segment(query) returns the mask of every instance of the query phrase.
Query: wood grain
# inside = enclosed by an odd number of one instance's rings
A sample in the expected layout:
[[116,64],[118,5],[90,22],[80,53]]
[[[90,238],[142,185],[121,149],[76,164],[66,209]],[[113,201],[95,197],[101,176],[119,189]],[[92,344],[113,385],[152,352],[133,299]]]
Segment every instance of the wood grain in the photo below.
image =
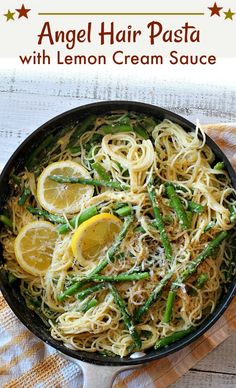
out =
[[236,370],[235,366],[236,346],[236,334],[234,334],[222,344],[217,348],[213,350],[210,354],[203,359],[192,369],[179,379],[176,383],[171,385],[171,388],[189,388],[187,387],[196,388],[206,387],[211,388],[232,388],[236,386]]
[[217,348],[211,352],[208,356],[201,360],[195,367],[198,371],[202,371],[206,370],[217,373],[221,372],[227,374],[231,373],[236,374],[235,362],[235,358],[236,352],[235,353],[236,345],[236,334],[234,334],[222,344]]
[[218,145],[226,155],[230,161],[236,171],[236,123],[234,124],[213,124],[204,126],[205,131]]
[[195,388],[204,388],[208,387],[221,388],[235,388],[236,384],[236,376],[218,373],[205,372],[204,375],[202,372],[190,370],[187,374],[180,379],[176,384],[171,385],[172,388],[190,388],[188,387]]

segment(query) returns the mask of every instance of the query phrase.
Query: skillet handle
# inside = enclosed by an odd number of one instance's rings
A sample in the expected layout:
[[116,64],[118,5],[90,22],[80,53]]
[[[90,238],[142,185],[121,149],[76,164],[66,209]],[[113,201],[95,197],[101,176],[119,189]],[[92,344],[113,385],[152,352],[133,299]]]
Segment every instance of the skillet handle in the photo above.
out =
[[91,364],[76,360],[76,363],[79,365],[83,372],[83,376],[84,380],[83,384],[83,388],[111,388],[114,380],[117,374],[122,371],[139,367],[142,365],[130,366],[103,366]]

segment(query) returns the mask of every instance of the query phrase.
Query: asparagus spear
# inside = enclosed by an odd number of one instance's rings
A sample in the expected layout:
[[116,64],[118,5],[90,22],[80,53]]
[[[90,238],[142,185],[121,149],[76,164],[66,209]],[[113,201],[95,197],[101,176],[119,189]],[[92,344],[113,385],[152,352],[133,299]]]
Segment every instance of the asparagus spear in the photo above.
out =
[[73,133],[71,134],[68,146],[67,145],[67,149],[69,149],[73,147],[81,135],[95,122],[96,118],[96,116],[94,115],[88,115],[82,122],[77,125]]
[[99,302],[95,299],[93,299],[91,300],[86,303],[81,307],[80,311],[84,313],[86,312],[93,307],[95,307],[98,303]]
[[196,281],[196,287],[200,289],[203,288],[203,287],[207,281],[208,281],[209,277],[207,273],[203,273],[201,274],[200,274]]
[[173,216],[171,215],[167,215],[169,214],[165,215],[164,214],[163,219],[164,223],[172,224],[174,220]]
[[138,135],[146,140],[149,139],[149,135],[146,131],[141,125],[137,124],[138,125],[135,125],[133,129]]
[[9,272],[8,273],[8,280],[9,284],[10,284],[14,283],[17,279],[17,278],[13,273]]
[[165,323],[169,322],[171,318],[176,291],[178,289],[179,285],[180,284],[184,283],[188,277],[194,273],[199,265],[208,257],[212,254],[215,248],[219,246],[222,241],[228,237],[229,233],[226,231],[222,231],[211,241],[209,243],[205,248],[198,256],[187,265],[185,270],[181,273],[177,280],[172,283],[171,289],[168,296],[165,314],[164,313],[165,319]]
[[159,284],[154,288],[154,289],[149,296],[145,303],[136,310],[134,317],[135,317],[135,321],[136,323],[140,322],[140,320],[142,316],[158,298],[161,294],[163,289],[172,276],[174,272],[170,271],[160,280]]
[[128,205],[127,203],[121,202],[118,202],[114,203],[112,208],[116,211],[116,210]]
[[[146,233],[146,230],[141,226],[139,226],[134,229],[135,232]],[[156,220],[152,220],[150,223],[151,226],[154,227],[156,222]],[[169,219],[165,219],[165,216],[164,215],[163,220],[165,222],[171,219],[167,218]],[[173,221],[173,218],[172,219]]]
[[[66,219],[64,217],[52,214],[44,210],[38,208],[34,208],[31,206],[27,206],[27,210],[32,214],[42,217],[51,222],[58,224],[63,224],[59,227],[58,231],[60,234],[64,234],[70,230],[70,226],[66,223]],[[96,206],[93,206],[83,211],[79,216],[75,216],[69,223],[73,228],[80,225],[81,224],[90,218],[97,214],[97,210]]]
[[137,232],[141,233],[145,233],[145,229],[141,226],[137,226],[139,227],[136,227],[134,231]]
[[121,123],[120,122],[124,124],[124,123],[126,124],[130,122],[129,114],[122,114],[115,112],[113,113],[111,113],[104,116],[104,119],[107,121],[117,122]]
[[[168,223],[169,224],[173,223],[174,220],[172,216],[170,215],[164,215],[162,218],[164,222],[164,223]],[[141,226],[137,226],[139,227],[136,227],[134,231],[137,232],[146,233],[145,229]],[[154,219],[151,223],[151,225],[155,226],[154,225],[156,221]]]
[[31,214],[36,215],[40,217],[44,218],[49,221],[57,224],[61,224],[66,222],[66,221],[64,217],[52,214],[44,210],[37,208],[35,208],[31,206],[27,206],[27,209]]
[[223,170],[225,167],[224,162],[220,162],[216,163],[216,164],[213,168],[216,170]]
[[26,168],[27,166],[28,170],[32,169],[32,168],[36,162],[37,161],[37,157],[50,145],[54,142],[54,136],[51,134],[45,138],[42,142],[31,154],[29,158],[26,163]]
[[101,164],[97,162],[96,162],[92,164],[92,168],[97,172],[100,178],[104,181],[105,181],[109,182],[111,178],[110,174],[109,174]]
[[126,328],[129,332],[134,341],[134,342],[138,349],[140,349],[142,345],[141,339],[135,328],[134,324],[132,320],[131,316],[127,310],[124,300],[122,298],[115,287],[110,283],[109,282],[108,286],[113,296],[114,300],[118,307],[123,318],[124,324]]
[[188,329],[175,332],[172,334],[157,341],[155,345],[154,344],[154,348],[159,350],[160,349],[173,343],[177,341],[191,333],[194,329],[193,327],[188,328]]
[[133,281],[146,279],[151,277],[150,276],[149,272],[135,272],[133,273],[121,273],[117,275],[96,275],[88,276],[89,279],[94,282],[114,282]]
[[179,278],[178,281],[173,283],[173,285],[172,290],[176,289],[179,287],[179,283],[183,283],[187,278],[195,272],[197,268],[206,258],[210,256],[213,252],[221,243],[224,240],[229,236],[229,232],[227,231],[222,231],[217,234],[209,243],[197,257],[188,264],[186,269],[181,273]]
[[103,135],[99,133],[95,132],[97,133],[94,133],[89,141],[92,145],[93,144],[101,143],[102,139],[103,139]]
[[11,177],[15,184],[19,186],[21,182],[20,178],[18,176],[14,174],[12,174]]
[[213,220],[209,222],[204,229],[204,232],[206,232],[215,226],[216,222],[216,220]]
[[[209,277],[207,273],[204,273],[200,274],[194,283],[194,287],[195,286],[199,289],[203,288],[203,287],[207,281],[208,281]],[[195,296],[197,293],[195,289],[194,288],[190,288],[190,291],[189,289],[188,293],[190,296]]]
[[61,183],[77,183],[86,185],[101,186],[109,187],[114,189],[115,190],[123,190],[121,191],[127,190],[127,186],[125,186],[118,182],[112,181],[108,181],[92,179],[80,178],[72,177],[61,175],[50,175],[48,178],[54,181]]
[[113,262],[115,258],[115,254],[117,250],[120,246],[128,231],[129,227],[133,220],[133,217],[131,216],[127,216],[129,217],[126,217],[122,228],[120,232],[117,237],[116,241],[114,243],[109,249],[107,253],[107,257],[101,261],[95,269],[91,272],[90,276],[92,276],[99,273],[100,272],[111,262]]
[[157,124],[157,123],[153,118],[149,117],[144,117],[146,118],[141,119],[141,121],[139,121],[140,125],[148,131],[149,133],[153,131],[153,130]]
[[231,204],[229,208],[230,214],[230,222],[233,223],[236,221],[236,207],[232,205]]
[[6,226],[11,229],[13,228],[13,224],[11,220],[5,215],[1,214],[0,217],[0,222],[4,224]]
[[96,275],[104,269],[109,263],[114,261],[116,252],[127,233],[129,227],[133,220],[133,217],[130,216],[125,219],[123,226],[114,243],[109,249],[107,253],[107,257],[102,260],[91,272],[86,278],[77,282],[76,282],[66,290],[60,295],[59,294],[58,299],[59,301],[63,301],[67,296],[71,296],[75,294],[81,287],[89,282],[91,277],[92,276]]
[[[128,231],[128,229],[134,218],[130,216],[126,218],[122,228],[120,232],[117,237],[116,241],[114,243],[109,249],[107,253],[107,257],[102,260],[98,265],[87,277],[89,280],[92,276],[96,275],[104,269],[109,263],[114,261],[115,257],[115,254],[118,248],[120,247],[121,243],[126,235]],[[78,283],[79,289],[80,287]]]
[[105,358],[106,357],[116,357],[116,354],[111,351],[104,350],[102,351],[97,352]]
[[24,187],[22,192],[19,198],[18,203],[21,206],[23,206],[30,195],[31,194],[31,190],[27,187]]
[[150,200],[152,204],[154,214],[156,222],[155,221],[154,226],[158,229],[160,234],[160,238],[162,242],[167,260],[170,261],[172,258],[172,249],[166,232],[164,223],[159,209],[157,205],[155,193],[152,183],[149,183],[148,188],[148,192]]
[[178,196],[175,191],[174,185],[170,183],[169,182],[166,186],[166,191],[168,196],[170,200],[170,206],[172,207],[176,214],[178,218],[183,229],[188,229],[189,227],[189,221],[187,215],[179,197]]
[[101,290],[107,287],[106,283],[107,281],[112,282],[132,281],[145,279],[149,277],[151,275],[147,272],[139,273],[135,272],[137,273],[125,273],[117,275],[106,276],[102,275],[95,275],[90,277],[89,280],[93,281],[94,282],[102,282],[100,283],[85,289],[78,293],[77,296],[78,299],[83,299],[93,293]]
[[90,280],[85,278],[84,279],[74,283],[70,287],[57,297],[58,301],[62,302],[63,300],[64,302],[65,298],[73,295],[76,294],[79,289],[85,285],[90,282]]
[[173,304],[175,299],[175,295],[176,295],[174,291],[170,291],[168,295],[167,301],[166,303],[166,307],[163,320],[164,323],[168,323],[170,320],[172,312]]
[[70,147],[70,149],[69,150],[72,155],[79,153],[81,151],[81,147],[79,146],[73,146],[75,147]]
[[204,208],[204,206],[193,201],[188,201],[188,210],[192,211],[190,212],[198,213],[198,214],[202,213],[202,212]]
[[132,214],[132,207],[129,205],[125,206],[124,206],[116,210],[115,212],[119,217],[123,217],[128,216]]
[[174,188],[177,190],[184,191],[182,192],[187,192],[189,191],[185,188],[186,187],[178,184],[173,183]]
[[[70,229],[70,225],[73,228],[77,227],[81,224],[97,214],[97,207],[95,206],[89,207],[91,208],[86,209],[78,216],[73,217],[70,221],[68,225],[68,223],[64,223],[58,228],[58,232],[59,234],[63,234],[67,233]],[[65,219],[64,222],[66,221]]]
[[126,124],[116,124],[114,125],[102,125],[100,129],[106,134],[113,134],[121,132],[132,132],[133,130],[133,129],[130,125]]
[[80,300],[82,300],[88,296],[98,291],[100,291],[107,287],[108,286],[104,283],[100,283],[93,286],[87,288],[81,291],[77,294],[77,298]]
[[191,226],[193,215],[194,214],[190,211],[188,211],[186,212],[189,224]]

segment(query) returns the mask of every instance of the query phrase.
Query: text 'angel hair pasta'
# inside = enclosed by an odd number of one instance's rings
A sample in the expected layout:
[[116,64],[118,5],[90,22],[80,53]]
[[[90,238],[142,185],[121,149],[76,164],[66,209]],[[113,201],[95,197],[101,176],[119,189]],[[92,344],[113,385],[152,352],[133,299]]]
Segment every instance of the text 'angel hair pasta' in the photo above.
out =
[[222,293],[226,291],[235,272],[234,262],[236,209],[235,192],[222,162],[217,162],[212,151],[205,143],[205,136],[200,127],[194,132],[187,132],[180,126],[168,120],[161,121],[151,116],[130,111],[114,111],[99,115],[88,115],[56,133],[47,135],[26,161],[23,171],[13,171],[10,177],[11,194],[0,216],[2,227],[0,236],[5,262],[4,268],[13,287],[19,287],[28,307],[36,312],[48,327],[53,338],[63,342],[68,348],[90,352],[97,352],[105,356],[127,356],[153,347],[159,349],[185,336],[202,322],[215,308]]

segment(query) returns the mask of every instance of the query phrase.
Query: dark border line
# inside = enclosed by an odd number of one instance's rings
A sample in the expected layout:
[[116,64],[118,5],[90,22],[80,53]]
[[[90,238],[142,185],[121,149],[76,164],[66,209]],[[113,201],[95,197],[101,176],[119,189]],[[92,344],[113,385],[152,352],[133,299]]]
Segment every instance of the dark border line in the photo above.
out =
[[38,15],[41,16],[204,16],[205,14],[200,12],[198,13],[163,13],[113,13],[87,13],[67,12],[39,12]]

